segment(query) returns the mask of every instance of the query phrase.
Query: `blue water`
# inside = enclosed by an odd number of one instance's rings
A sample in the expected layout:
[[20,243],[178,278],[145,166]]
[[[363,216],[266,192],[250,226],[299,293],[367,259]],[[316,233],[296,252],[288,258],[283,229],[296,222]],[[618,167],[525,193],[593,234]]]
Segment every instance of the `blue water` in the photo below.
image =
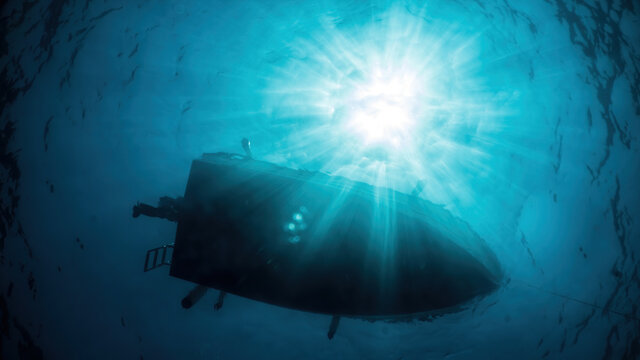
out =
[[[87,2],[58,0],[37,2],[8,1],[2,5],[0,109],[0,292],[0,357],[8,359],[302,359],[537,359],[542,358],[613,359],[640,358],[640,229],[640,155],[640,4],[636,1],[318,1],[228,2],[191,1]],[[464,310],[425,322],[372,322],[343,318],[333,341],[326,337],[329,317],[285,309],[229,295],[222,310],[212,311],[215,294],[209,294],[188,312],[178,304],[193,285],[168,276],[167,268],[142,273],[145,250],[173,242],[175,224],[163,220],[131,217],[131,206],[138,201],[155,203],[160,195],[180,196],[184,190],[191,160],[206,152],[241,152],[240,139],[250,138],[254,157],[284,166],[321,171],[406,192],[423,182],[422,196],[468,222],[498,256],[506,276],[501,289]]]

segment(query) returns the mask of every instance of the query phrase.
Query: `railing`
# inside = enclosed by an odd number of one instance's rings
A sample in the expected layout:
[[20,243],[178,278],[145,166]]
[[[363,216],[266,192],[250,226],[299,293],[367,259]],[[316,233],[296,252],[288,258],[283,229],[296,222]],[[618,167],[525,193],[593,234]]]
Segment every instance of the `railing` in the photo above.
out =
[[[174,244],[171,244],[148,250],[146,254],[145,262],[144,267],[144,271],[146,272],[165,265],[171,265],[171,261],[172,253],[174,248]],[[171,254],[168,254],[170,248],[171,250]]]

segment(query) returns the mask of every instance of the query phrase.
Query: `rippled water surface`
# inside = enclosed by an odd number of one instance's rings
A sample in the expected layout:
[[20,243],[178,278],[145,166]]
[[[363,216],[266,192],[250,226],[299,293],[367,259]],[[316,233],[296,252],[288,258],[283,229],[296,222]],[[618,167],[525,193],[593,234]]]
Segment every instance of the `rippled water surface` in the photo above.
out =
[[[640,357],[640,228],[640,154],[640,4],[636,1],[408,1],[173,1],[52,1],[5,1],[2,6],[0,54],[0,357],[11,359],[271,359],[511,359],[515,358],[632,359]],[[254,157],[288,167],[324,172],[408,193],[422,183],[421,197],[438,204],[470,224],[499,258],[506,278],[498,291],[456,312],[427,321],[389,322],[343,319],[333,340],[326,339],[330,317],[281,308],[229,295],[222,310],[213,312],[213,293],[187,312],[178,305],[192,285],[168,276],[166,269],[142,272],[145,250],[174,241],[175,224],[151,218],[132,219],[130,207],[138,201],[155,203],[160,195],[181,196],[192,160],[207,152],[241,152],[240,139],[250,138]]]

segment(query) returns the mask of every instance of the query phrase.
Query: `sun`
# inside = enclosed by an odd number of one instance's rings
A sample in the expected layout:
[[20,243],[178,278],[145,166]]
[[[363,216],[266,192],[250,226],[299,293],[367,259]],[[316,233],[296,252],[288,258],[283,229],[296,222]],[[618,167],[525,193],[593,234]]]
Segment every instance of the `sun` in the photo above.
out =
[[389,70],[373,69],[364,81],[354,84],[350,94],[345,102],[345,106],[349,109],[345,117],[343,126],[349,131],[353,132],[355,136],[359,137],[363,145],[384,145],[396,148],[409,141],[412,130],[416,122],[416,90],[414,85],[415,75]]
[[482,51],[482,38],[456,32],[456,26],[443,30],[440,25],[432,24],[400,7],[382,13],[379,21],[344,26],[326,25],[288,43],[281,60],[273,66],[262,93],[265,112],[271,126],[268,130],[283,138],[278,144],[281,154],[273,159],[288,165],[314,169],[381,186],[411,191],[418,182],[426,184],[424,193],[443,203],[453,198],[469,197],[463,180],[478,169],[484,168],[488,159],[483,148],[492,144],[488,131],[498,131],[505,105],[495,109],[497,96],[485,85],[490,82],[477,55]]

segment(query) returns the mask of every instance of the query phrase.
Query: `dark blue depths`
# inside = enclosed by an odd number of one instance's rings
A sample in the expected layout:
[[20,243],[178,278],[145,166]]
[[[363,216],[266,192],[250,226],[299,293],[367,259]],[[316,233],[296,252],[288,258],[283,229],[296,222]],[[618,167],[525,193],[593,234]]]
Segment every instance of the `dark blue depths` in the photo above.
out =
[[[54,1],[9,1],[2,4],[0,60],[0,357],[8,359],[131,358],[158,359],[352,358],[375,359],[503,359],[522,358],[631,359],[640,358],[640,234],[640,155],[640,4],[636,1],[309,1],[237,2],[179,1]],[[240,139],[251,138],[254,157],[288,167],[321,171],[409,193],[421,181],[421,197],[438,204],[470,224],[499,258],[505,277],[500,289],[457,312],[423,321],[392,322],[343,319],[333,340],[326,339],[330,318],[228,296],[221,311],[212,311],[217,294],[210,293],[188,312],[178,305],[192,284],[170,277],[164,269],[142,273],[145,250],[172,242],[176,225],[153,218],[131,218],[131,206],[138,201],[153,203],[162,195],[179,196],[184,190],[191,160],[206,152],[241,152]]]

